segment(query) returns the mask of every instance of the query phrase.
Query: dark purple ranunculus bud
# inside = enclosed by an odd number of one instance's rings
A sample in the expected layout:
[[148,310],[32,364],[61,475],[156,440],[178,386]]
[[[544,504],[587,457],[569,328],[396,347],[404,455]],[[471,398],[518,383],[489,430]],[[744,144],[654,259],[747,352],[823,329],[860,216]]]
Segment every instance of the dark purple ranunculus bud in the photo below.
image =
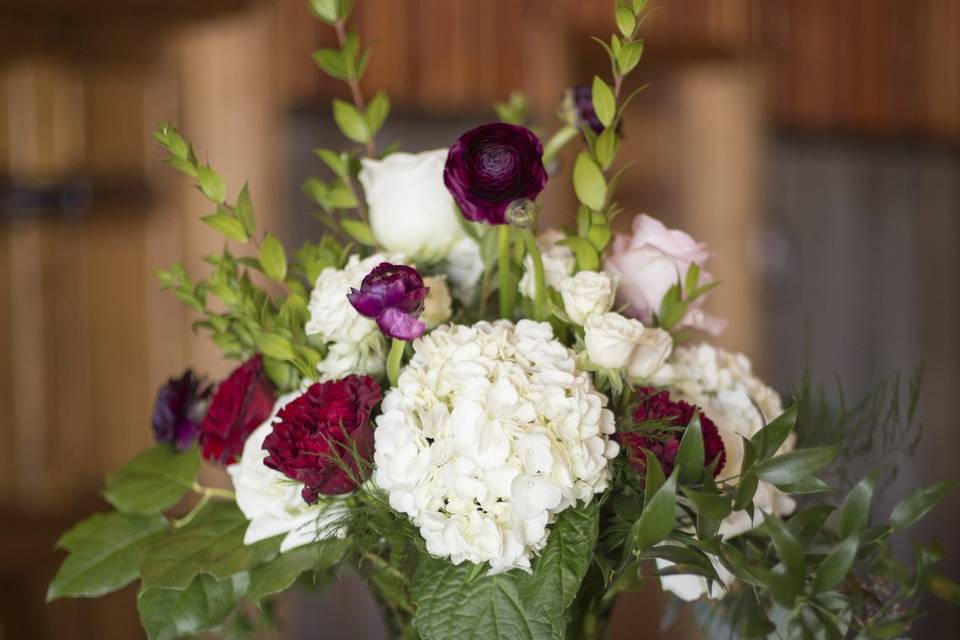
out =
[[449,151],[444,170],[444,183],[456,201],[464,217],[471,221],[497,225],[506,223],[505,212],[512,202],[523,199],[535,199],[543,189],[548,177],[542,161],[543,147],[538,137],[525,127],[502,123],[492,123],[469,130],[458,138]]
[[605,128],[597,116],[593,104],[591,87],[586,85],[574,85],[565,92],[561,105],[561,112],[564,119],[572,126],[578,128],[585,125],[599,135]]
[[359,289],[352,288],[347,297],[354,308],[362,315],[375,320],[382,333],[388,337],[409,341],[421,336],[425,329],[425,323],[418,318],[423,309],[425,299],[429,290],[424,284],[423,278],[415,268],[405,265],[396,265],[384,262],[374,268],[363,280]]
[[180,378],[172,378],[157,391],[152,414],[152,424],[156,441],[173,444],[178,451],[183,451],[191,447],[199,432],[199,426],[204,416],[211,387],[195,376],[191,369],[187,369]]

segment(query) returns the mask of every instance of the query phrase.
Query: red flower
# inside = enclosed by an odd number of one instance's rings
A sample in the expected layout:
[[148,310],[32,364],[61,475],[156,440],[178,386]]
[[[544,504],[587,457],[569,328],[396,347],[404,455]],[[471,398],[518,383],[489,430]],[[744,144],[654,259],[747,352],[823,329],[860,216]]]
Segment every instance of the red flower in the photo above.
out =
[[[646,459],[642,449],[649,449],[657,458],[663,467],[664,472],[668,477],[673,470],[683,433],[693,417],[697,407],[684,401],[672,401],[668,391],[664,390],[659,391],[651,387],[644,387],[637,390],[639,402],[634,415],[635,424],[651,421],[662,421],[665,427],[673,427],[659,431],[649,431],[618,433],[616,437],[620,444],[626,448],[629,462],[639,473],[644,474],[646,467]],[[709,466],[714,459],[718,459],[714,471],[715,477],[719,474],[725,463],[725,448],[716,426],[710,418],[700,412],[699,417],[704,442],[705,456],[705,466]]]
[[248,435],[271,416],[276,397],[275,390],[263,371],[262,358],[258,353],[233,371],[219,386],[212,400],[206,416],[200,426],[200,441],[203,458],[226,465],[237,461]]
[[368,470],[363,468],[372,459],[374,439],[370,422],[372,410],[381,399],[381,388],[371,377],[351,375],[338,381],[314,384],[301,396],[287,404],[278,414],[278,418],[264,442],[263,448],[269,453],[263,464],[305,484],[301,495],[310,505],[316,502],[320,494],[337,495],[353,491]]

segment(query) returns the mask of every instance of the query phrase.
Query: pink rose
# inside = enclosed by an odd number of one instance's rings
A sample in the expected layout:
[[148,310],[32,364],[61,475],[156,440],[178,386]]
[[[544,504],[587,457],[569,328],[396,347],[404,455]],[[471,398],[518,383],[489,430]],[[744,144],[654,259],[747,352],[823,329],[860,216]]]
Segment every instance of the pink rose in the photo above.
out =
[[[652,321],[653,313],[659,311],[663,297],[674,283],[682,282],[691,265],[696,264],[701,268],[700,285],[706,284],[714,280],[703,268],[711,254],[705,244],[696,242],[691,236],[679,230],[668,229],[659,221],[642,213],[634,219],[632,236],[618,234],[604,263],[605,271],[618,278],[617,305],[624,307],[624,313],[633,316],[648,326]],[[680,325],[704,330],[717,335],[725,328],[725,321],[706,314],[701,308],[705,296],[701,296],[691,303],[689,310]]]

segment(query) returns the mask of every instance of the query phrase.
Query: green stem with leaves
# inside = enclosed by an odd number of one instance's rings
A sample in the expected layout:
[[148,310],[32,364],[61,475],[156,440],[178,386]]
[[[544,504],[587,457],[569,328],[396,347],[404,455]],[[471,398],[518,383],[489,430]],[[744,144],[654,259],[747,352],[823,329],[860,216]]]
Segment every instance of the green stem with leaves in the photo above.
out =
[[[352,60],[348,55],[346,61],[348,75],[346,81],[350,89],[354,103],[360,113],[366,112],[366,104]],[[339,19],[334,22],[334,27],[340,46],[343,47],[347,41],[347,36],[345,23],[345,19]],[[375,156],[376,150],[375,132],[372,131],[366,143],[366,155],[371,158]]]
[[507,224],[500,224],[498,228],[498,238],[499,260],[498,268],[499,274],[499,297],[500,317],[509,319],[513,317],[515,302],[515,294],[510,262],[511,226]]
[[523,229],[522,235],[527,254],[530,256],[533,264],[535,282],[534,319],[538,321],[544,321],[547,317],[546,283],[543,263],[535,237],[531,229]]

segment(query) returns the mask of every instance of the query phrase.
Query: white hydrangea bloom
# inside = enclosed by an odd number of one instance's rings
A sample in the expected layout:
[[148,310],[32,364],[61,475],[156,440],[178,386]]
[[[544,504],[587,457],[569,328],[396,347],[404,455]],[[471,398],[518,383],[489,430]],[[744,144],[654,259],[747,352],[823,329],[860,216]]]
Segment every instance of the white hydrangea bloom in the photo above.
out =
[[454,562],[490,563],[492,574],[518,567],[529,571],[531,557],[546,545],[549,525],[557,513],[604,490],[609,480],[608,460],[616,456],[619,446],[608,437],[614,430],[614,415],[605,408],[606,398],[594,390],[589,375],[576,369],[573,352],[554,339],[550,324],[523,320],[515,325],[507,321],[481,322],[473,326],[445,325],[413,341],[414,355],[399,377],[398,385],[385,396],[375,432],[375,482],[389,493],[391,507],[408,515],[421,531],[430,553]]
[[[537,244],[540,250],[544,269],[545,282],[548,286],[559,290],[561,283],[572,276],[575,264],[575,258],[571,249],[564,245],[556,244],[565,238],[563,233],[554,229],[550,229],[543,232],[537,239]],[[530,299],[535,299],[536,287],[532,258],[528,255],[524,260],[525,271],[519,283],[519,290],[521,294]]]
[[[676,348],[667,364],[655,374],[655,383],[670,387],[672,395],[700,406],[716,425],[726,450],[726,463],[717,478],[730,478],[739,474],[743,456],[742,436],[749,439],[767,423],[784,412],[780,395],[753,375],[751,362],[745,355],[731,352],[705,344]],[[795,507],[795,502],[771,485],[761,481],[753,501],[756,507],[754,522],[743,512],[736,512],[727,518],[721,526],[720,533],[727,538],[744,533],[762,522],[762,512],[778,515],[788,515]],[[791,435],[781,448],[780,453],[792,450],[795,438]]]
[[271,416],[247,437],[239,462],[226,467],[234,486],[237,505],[250,522],[245,532],[244,543],[248,545],[282,534],[287,534],[279,548],[282,553],[324,538],[345,536],[345,532],[336,523],[345,514],[345,508],[335,499],[322,500],[314,505],[306,504],[301,495],[302,483],[288,479],[281,473],[265,466],[263,462],[268,453],[262,449],[264,440],[271,431],[273,421],[280,409],[300,394],[292,393],[281,397],[276,403]]
[[383,372],[385,361],[385,342],[375,322],[359,314],[348,301],[347,295],[352,287],[359,288],[364,277],[376,266],[382,262],[402,263],[402,256],[377,253],[361,260],[356,254],[352,255],[343,269],[326,268],[319,275],[312,291],[308,305],[310,316],[305,328],[308,335],[318,335],[329,344],[327,356],[318,366],[321,380],[338,379],[350,373],[378,375]]

